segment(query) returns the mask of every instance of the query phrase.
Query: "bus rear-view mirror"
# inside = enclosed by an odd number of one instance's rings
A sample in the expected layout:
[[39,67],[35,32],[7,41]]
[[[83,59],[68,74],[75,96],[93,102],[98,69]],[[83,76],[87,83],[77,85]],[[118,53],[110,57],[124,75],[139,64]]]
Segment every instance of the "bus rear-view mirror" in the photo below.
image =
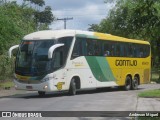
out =
[[51,46],[48,51],[48,59],[52,59],[53,56],[52,56],[55,49],[60,47],[65,45],[63,44],[56,44],[52,46]]
[[17,48],[19,47],[19,45],[15,45],[11,47],[8,52],[9,57],[10,59],[12,55],[12,51]]

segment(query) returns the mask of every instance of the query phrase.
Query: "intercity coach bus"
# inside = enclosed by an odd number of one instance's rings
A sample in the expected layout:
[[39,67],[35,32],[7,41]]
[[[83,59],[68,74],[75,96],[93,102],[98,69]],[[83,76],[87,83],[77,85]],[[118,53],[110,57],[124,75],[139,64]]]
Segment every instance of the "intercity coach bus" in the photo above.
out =
[[11,57],[13,49],[18,48],[15,64],[14,82],[16,89],[38,91],[39,95],[45,95],[46,92],[51,91],[68,91],[71,95],[75,95],[77,90],[81,89],[80,90],[88,88],[93,88],[112,87],[116,86],[123,87],[126,91],[131,89],[136,90],[140,84],[148,83],[150,82],[151,60],[150,44],[146,41],[129,39],[125,38],[102,33],[85,31],[75,30],[46,30],[32,33],[24,37],[19,45],[12,46],[9,50],[9,56]]

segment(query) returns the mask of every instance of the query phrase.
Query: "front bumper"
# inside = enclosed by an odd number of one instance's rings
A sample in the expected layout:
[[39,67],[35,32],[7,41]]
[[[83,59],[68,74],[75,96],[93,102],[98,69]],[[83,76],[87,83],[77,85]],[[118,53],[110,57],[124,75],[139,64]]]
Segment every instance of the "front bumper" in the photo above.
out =
[[19,81],[15,80],[14,79],[15,89],[20,90],[36,91],[47,91],[45,92],[50,91],[57,91],[57,87],[55,86],[53,82],[49,81],[35,84],[30,84],[18,82]]

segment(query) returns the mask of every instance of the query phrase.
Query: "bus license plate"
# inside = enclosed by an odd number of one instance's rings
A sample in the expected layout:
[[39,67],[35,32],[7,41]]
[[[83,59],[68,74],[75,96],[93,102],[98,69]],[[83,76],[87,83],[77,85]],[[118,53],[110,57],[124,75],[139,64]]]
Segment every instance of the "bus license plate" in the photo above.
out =
[[26,86],[26,88],[31,90],[32,88],[32,86]]

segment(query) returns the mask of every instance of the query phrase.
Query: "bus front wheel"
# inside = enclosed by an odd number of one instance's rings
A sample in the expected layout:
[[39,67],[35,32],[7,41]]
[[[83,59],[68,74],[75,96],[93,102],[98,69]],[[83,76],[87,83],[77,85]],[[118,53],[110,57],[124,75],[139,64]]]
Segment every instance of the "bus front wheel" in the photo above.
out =
[[69,93],[71,95],[75,95],[76,93],[76,83],[74,78],[73,77],[70,84]]
[[124,88],[126,91],[130,90],[132,85],[131,80],[132,79],[128,76],[127,75],[125,83]]

